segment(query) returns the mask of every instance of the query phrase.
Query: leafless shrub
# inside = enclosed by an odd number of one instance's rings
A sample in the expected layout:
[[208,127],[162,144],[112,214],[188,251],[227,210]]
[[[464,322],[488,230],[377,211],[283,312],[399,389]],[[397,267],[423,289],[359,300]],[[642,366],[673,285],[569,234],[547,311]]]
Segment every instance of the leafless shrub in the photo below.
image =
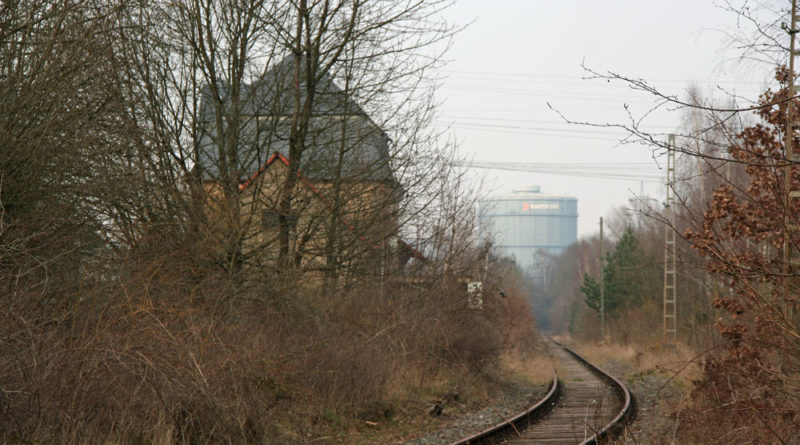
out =
[[[314,422],[333,424],[336,416],[360,416],[371,407],[384,407],[415,389],[428,390],[432,382],[483,370],[510,344],[530,334],[531,324],[519,292],[497,297],[498,282],[488,286],[483,309],[468,309],[463,281],[481,257],[475,245],[473,197],[463,184],[464,173],[452,168],[453,146],[440,147],[429,123],[434,109],[429,70],[439,65],[438,51],[426,50],[446,43],[453,29],[432,19],[447,2],[389,2],[387,10],[372,3],[345,0],[330,10],[315,2],[157,2],[153,4],[22,0],[0,6],[0,233],[0,442],[82,443],[89,439],[100,442],[215,443],[263,442],[270,437],[306,437]],[[338,175],[330,185],[329,201],[307,219],[329,241],[312,247],[285,220],[303,206],[294,188],[311,121],[331,124],[310,111],[316,86],[326,77],[341,83],[348,100],[360,103],[380,125],[389,155],[380,168],[393,170],[395,192],[374,213],[347,204],[364,196],[362,183],[378,166],[355,177]],[[250,164],[236,158],[247,141],[234,135],[244,114],[236,92],[284,60],[306,80],[301,93],[299,78],[266,103],[274,106],[287,94],[293,101],[288,165],[278,189],[280,212],[276,245],[247,244],[259,212],[243,212],[241,180]],[[405,222],[436,223],[427,234],[432,254],[409,286],[391,281],[403,272],[376,266]],[[220,193],[201,176],[199,144],[209,125],[215,128]],[[213,124],[200,117],[204,91],[211,93]],[[220,205],[227,224],[212,227],[214,205]],[[341,137],[337,150],[342,155],[353,147]],[[318,260],[307,268],[303,254]],[[276,251],[280,262],[264,260]],[[378,228],[390,212],[392,223]],[[277,117],[266,112],[249,118]]]

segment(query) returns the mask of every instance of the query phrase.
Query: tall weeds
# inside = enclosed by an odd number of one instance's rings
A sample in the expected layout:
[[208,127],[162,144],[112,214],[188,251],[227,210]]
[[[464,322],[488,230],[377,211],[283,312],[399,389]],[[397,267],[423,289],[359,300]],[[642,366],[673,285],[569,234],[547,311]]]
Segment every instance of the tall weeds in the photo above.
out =
[[171,255],[162,261],[136,261],[131,256],[111,281],[84,280],[82,288],[46,297],[18,292],[0,312],[0,438],[4,442],[31,442],[70,443],[120,441],[167,443],[219,442],[224,443],[262,442],[273,437],[295,438],[308,426],[286,414],[293,410],[311,421],[322,413],[337,413],[342,416],[372,418],[390,415],[392,403],[454,375],[481,372],[509,345],[531,334],[530,315],[520,294],[505,298],[487,294],[483,310],[467,310],[465,293],[458,285],[430,284],[421,290],[389,286],[381,297],[369,283],[334,296],[296,287],[290,304],[264,285],[234,292],[222,279],[191,277],[192,259]]

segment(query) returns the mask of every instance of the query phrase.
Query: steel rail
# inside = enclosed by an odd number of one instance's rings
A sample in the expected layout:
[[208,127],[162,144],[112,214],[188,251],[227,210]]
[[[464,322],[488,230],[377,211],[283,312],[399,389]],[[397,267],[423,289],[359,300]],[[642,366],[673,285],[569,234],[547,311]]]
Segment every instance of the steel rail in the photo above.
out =
[[560,387],[557,372],[554,370],[552,379],[549,390],[545,396],[533,405],[522,412],[507,420],[499,423],[473,435],[448,444],[451,445],[469,445],[490,443],[494,443],[493,438],[524,428],[523,423],[529,423],[544,415],[551,409],[559,395]]
[[612,386],[623,401],[623,405],[618,414],[606,425],[600,430],[588,439],[581,443],[581,445],[596,445],[599,440],[611,435],[617,434],[623,429],[626,422],[632,420],[634,411],[633,398],[630,392],[622,382],[606,371],[595,365],[590,362],[576,352],[569,348],[552,339],[551,340],[557,345],[572,355],[589,369]]
[[[522,412],[509,419],[470,436],[451,443],[448,445],[461,445],[492,444],[502,442],[503,438],[508,438],[534,425],[540,419],[544,418],[556,404],[561,391],[557,373],[554,371],[553,379],[547,394],[535,404]],[[624,427],[625,423],[632,418],[634,406],[631,394],[622,382],[601,368],[591,363],[576,352],[550,338],[550,340],[568,353],[589,370],[614,389],[622,401],[622,407],[614,418],[589,438],[580,443],[584,445],[596,445],[601,440],[619,433]]]

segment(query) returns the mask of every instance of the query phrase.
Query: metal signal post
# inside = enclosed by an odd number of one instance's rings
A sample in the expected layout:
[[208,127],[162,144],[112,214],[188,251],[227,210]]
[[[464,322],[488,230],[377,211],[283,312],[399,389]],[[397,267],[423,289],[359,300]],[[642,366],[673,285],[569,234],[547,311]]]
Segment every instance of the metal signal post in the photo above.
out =
[[674,226],[675,182],[676,161],[675,156],[675,135],[670,133],[667,154],[667,170],[665,216],[665,245],[664,268],[663,311],[663,336],[664,342],[673,344],[676,338],[677,326],[676,283],[676,238]]

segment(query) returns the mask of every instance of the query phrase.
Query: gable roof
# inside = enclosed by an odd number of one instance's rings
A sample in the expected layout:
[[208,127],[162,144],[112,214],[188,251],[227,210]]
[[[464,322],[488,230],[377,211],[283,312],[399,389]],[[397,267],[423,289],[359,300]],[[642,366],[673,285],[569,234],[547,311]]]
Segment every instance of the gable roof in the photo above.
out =
[[[260,76],[255,82],[241,85],[240,98],[240,111],[242,115],[279,116],[292,116],[294,109],[295,91],[299,89],[301,102],[305,99],[306,85],[305,79],[295,80],[294,61],[291,57],[287,57]],[[353,99],[355,91],[351,91],[349,95],[336,84],[327,73],[318,79],[314,92],[313,114],[317,116],[328,116],[353,115],[368,116],[361,106]],[[210,87],[206,85],[203,89],[199,116],[201,121],[212,122],[215,116]],[[231,98],[227,87],[222,86],[220,91],[221,101],[228,103]]]
[[[336,85],[328,75],[323,75],[316,86],[311,121],[301,162],[299,167],[307,177],[316,180],[330,180],[336,178],[364,181],[396,182],[390,166],[389,141],[387,136],[352,98]],[[236,165],[242,180],[267,162],[269,154],[279,152],[286,158],[289,154],[289,138],[295,91],[298,87],[302,95],[305,90],[305,82],[294,82],[293,59],[288,58],[277,64],[257,81],[243,86],[239,95],[240,123]],[[198,143],[199,155],[198,162],[204,179],[219,178],[220,150],[215,141],[215,101],[209,87],[202,91],[199,118],[203,122]],[[219,95],[224,107],[230,106],[231,98],[226,88]]]

